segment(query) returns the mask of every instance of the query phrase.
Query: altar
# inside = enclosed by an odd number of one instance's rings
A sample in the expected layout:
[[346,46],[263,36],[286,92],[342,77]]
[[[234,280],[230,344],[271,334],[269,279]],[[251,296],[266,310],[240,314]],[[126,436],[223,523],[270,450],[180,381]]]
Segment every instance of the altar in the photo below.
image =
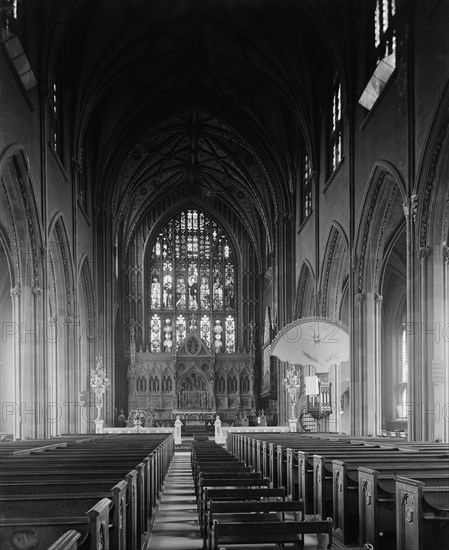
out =
[[199,424],[209,422],[213,422],[215,419],[217,414],[216,411],[192,410],[173,410],[173,418],[175,421],[178,416],[182,422],[186,424]]
[[128,374],[129,387],[128,408],[145,411],[152,423],[158,425],[172,422],[179,416],[184,425],[205,425],[214,421],[218,413],[221,417],[242,410],[251,410],[255,407],[253,366],[255,357],[249,353],[217,354],[207,346],[196,330],[192,329],[177,349],[169,352],[151,352],[142,346],[136,350],[135,335],[131,332]]

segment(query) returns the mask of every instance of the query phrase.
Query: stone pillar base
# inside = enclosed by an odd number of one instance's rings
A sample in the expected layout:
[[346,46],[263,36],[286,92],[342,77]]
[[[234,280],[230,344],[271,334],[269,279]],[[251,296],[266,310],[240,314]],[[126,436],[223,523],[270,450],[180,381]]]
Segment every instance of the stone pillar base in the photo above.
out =
[[174,441],[175,445],[181,445],[182,443],[182,439],[181,432],[182,422],[180,419],[179,414],[176,418],[175,422]]
[[295,418],[293,419],[289,419],[288,423],[289,421],[290,432],[296,432],[298,431],[297,426],[297,419]]
[[95,420],[95,433],[100,434],[98,433],[103,433],[104,420]]

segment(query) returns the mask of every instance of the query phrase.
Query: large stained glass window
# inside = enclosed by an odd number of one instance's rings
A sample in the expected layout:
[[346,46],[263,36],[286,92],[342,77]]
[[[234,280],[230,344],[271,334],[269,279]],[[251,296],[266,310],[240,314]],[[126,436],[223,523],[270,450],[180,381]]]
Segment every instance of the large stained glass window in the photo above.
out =
[[169,352],[177,350],[189,331],[196,330],[205,343],[217,352],[234,353],[236,349],[236,271],[235,257],[229,238],[219,226],[202,212],[194,209],[182,210],[160,230],[154,242],[150,244],[151,250],[147,257],[146,264],[147,282],[146,316],[150,334],[150,347],[152,352]]

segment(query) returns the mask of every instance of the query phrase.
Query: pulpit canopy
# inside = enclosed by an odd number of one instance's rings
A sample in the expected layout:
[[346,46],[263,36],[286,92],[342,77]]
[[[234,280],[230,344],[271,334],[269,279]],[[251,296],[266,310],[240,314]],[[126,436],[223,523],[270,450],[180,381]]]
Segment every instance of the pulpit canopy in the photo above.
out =
[[322,317],[308,317],[296,320],[285,327],[278,333],[271,344],[270,355],[275,356],[282,361],[295,365],[310,365],[327,368],[333,364],[338,364],[349,359],[350,344],[348,330],[343,323]]

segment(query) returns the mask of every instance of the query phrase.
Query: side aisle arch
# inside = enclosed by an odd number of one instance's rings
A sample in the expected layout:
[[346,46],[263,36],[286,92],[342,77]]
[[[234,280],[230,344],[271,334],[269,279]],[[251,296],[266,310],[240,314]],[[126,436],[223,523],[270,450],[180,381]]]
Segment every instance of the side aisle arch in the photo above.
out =
[[351,320],[351,377],[354,399],[351,400],[352,433],[359,435],[380,434],[382,429],[382,316],[383,312],[382,279],[382,271],[389,257],[389,243],[404,222],[404,204],[406,200],[405,186],[399,173],[394,166],[384,161],[378,161],[372,169],[355,233],[357,238],[353,255],[352,273],[354,289]]
[[45,426],[45,411],[38,409],[45,403],[47,382],[44,366],[45,326],[43,315],[42,290],[43,279],[42,244],[42,235],[30,167],[24,148],[17,143],[4,150],[0,157],[1,193],[1,206],[5,225],[2,229],[3,237],[3,248],[7,253],[10,278],[12,303],[6,314],[12,322],[10,332],[5,343],[9,365],[5,371],[11,374],[7,383],[9,388],[8,430],[17,438],[33,437],[42,437],[46,435]]

